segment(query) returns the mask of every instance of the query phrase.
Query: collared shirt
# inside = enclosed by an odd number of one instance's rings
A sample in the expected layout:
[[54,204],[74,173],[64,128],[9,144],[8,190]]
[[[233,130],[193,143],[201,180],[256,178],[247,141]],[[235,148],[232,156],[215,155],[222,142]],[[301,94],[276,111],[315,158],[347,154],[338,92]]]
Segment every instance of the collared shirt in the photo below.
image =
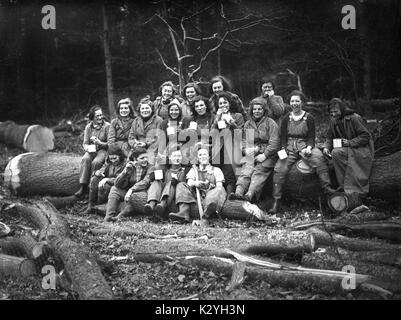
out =
[[[199,167],[199,165],[197,168],[198,172],[199,180],[204,181],[208,180],[211,184],[215,185],[219,182],[224,183],[225,180],[224,175],[220,168],[212,166],[213,165],[208,164],[202,171]],[[187,175],[187,179],[197,180],[196,177],[194,168],[191,168]]]

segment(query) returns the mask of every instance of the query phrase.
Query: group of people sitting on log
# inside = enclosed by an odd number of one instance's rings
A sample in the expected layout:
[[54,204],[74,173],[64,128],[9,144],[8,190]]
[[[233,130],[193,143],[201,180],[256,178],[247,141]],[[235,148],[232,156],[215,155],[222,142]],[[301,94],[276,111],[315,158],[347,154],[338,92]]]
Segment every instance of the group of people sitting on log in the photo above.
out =
[[[372,138],[362,117],[347,107],[342,100],[335,98],[329,102],[330,123],[324,148],[316,148],[315,118],[304,109],[306,98],[301,91],[293,91],[289,96],[289,105],[285,104],[281,96],[275,94],[273,80],[262,84],[262,94],[250,101],[249,108],[245,108],[240,98],[235,94],[229,91],[224,77],[216,76],[211,81],[212,96],[208,98],[201,95],[197,83],[188,83],[183,89],[183,98],[175,94],[175,85],[170,81],[163,83],[160,88],[161,96],[152,101],[148,96],[142,99],[135,110],[129,98],[119,100],[117,107],[117,117],[110,122],[105,121],[101,107],[96,105],[90,109],[89,116],[90,121],[85,128],[83,145],[85,152],[80,165],[80,189],[75,195],[82,198],[89,191],[88,213],[92,212],[96,204],[107,202],[105,221],[113,221],[133,213],[133,193],[147,191],[147,201],[144,211],[162,219],[169,219],[190,222],[190,205],[197,202],[197,191],[203,202],[204,213],[202,218],[206,221],[221,210],[226,199],[233,199],[257,202],[269,176],[273,175],[273,205],[268,213],[276,214],[279,209],[286,177],[292,166],[301,159],[308,166],[315,169],[323,192],[327,195],[340,191],[347,193],[368,194],[369,178],[374,155]],[[339,188],[332,189],[328,167],[328,158],[332,159]],[[178,207],[178,212],[168,212],[174,202]]]

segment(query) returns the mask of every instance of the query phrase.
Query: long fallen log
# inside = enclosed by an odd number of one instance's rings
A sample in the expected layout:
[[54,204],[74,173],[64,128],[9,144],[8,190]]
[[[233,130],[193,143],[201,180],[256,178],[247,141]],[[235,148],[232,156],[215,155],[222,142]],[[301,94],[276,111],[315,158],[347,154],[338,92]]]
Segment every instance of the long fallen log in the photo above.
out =
[[378,251],[376,250],[385,251],[396,251],[401,249],[398,245],[389,244],[375,241],[362,240],[348,237],[332,233],[331,234],[326,231],[319,229],[315,227],[311,227],[311,228],[307,230],[308,233],[313,234],[315,241],[317,247],[337,247],[346,249],[352,251]]
[[[369,195],[374,198],[381,198],[394,201],[394,199],[401,199],[401,168],[398,163],[401,163],[401,151],[400,151],[393,154],[375,159],[372,169],[370,179],[370,186]],[[316,198],[321,192],[316,173],[302,173],[293,166],[288,175],[284,190],[284,194],[290,195],[291,197]]]
[[70,154],[46,153],[24,153],[13,158],[7,165],[4,172],[4,184],[16,195],[22,196],[29,195],[55,195],[64,196],[73,195],[79,188],[79,167],[81,156]]
[[378,238],[393,241],[391,242],[401,243],[401,224],[394,222],[376,221],[372,221],[364,223],[344,223],[328,221],[316,221],[310,223],[300,224],[292,227],[291,229],[296,230],[304,230],[313,227],[318,227],[325,228],[325,230],[333,231],[346,230],[351,231],[356,234],[367,237],[376,237]]
[[2,143],[20,148],[30,152],[45,152],[54,149],[54,137],[53,132],[51,129],[44,127],[40,125],[19,125],[12,121],[7,121],[3,122],[0,122],[0,143]]
[[0,276],[11,276],[19,278],[22,277],[28,277],[36,274],[37,273],[34,261],[24,258],[4,254],[0,254]]
[[[71,196],[79,189],[79,166],[81,157],[77,155],[49,153],[45,154],[27,153],[13,158],[8,164],[4,173],[4,182],[16,195],[32,195],[41,194],[51,196]],[[401,169],[398,165],[401,161],[401,152],[397,152],[391,155],[379,158],[374,161],[370,182],[370,195],[375,198],[393,199],[399,199],[401,194]],[[294,166],[289,173],[284,192],[293,197],[316,198],[321,192],[317,178],[315,173],[308,174],[302,173]],[[256,217],[261,220],[270,219],[265,217],[264,212],[255,206],[251,206],[248,202],[235,200],[236,201],[226,201],[221,216],[226,217],[244,219]],[[142,207],[146,202],[145,197],[138,192],[134,197],[134,203],[139,203]],[[138,213],[142,213],[143,209],[138,207]],[[197,217],[194,206],[192,213]],[[171,211],[178,210],[172,206]]]
[[14,210],[24,218],[28,219],[41,230],[39,237],[40,242],[44,240],[62,262],[67,273],[72,282],[73,289],[77,292],[80,298],[85,300],[96,299],[112,299],[113,295],[112,291],[101,272],[94,256],[89,249],[73,241],[69,237],[69,231],[65,222],[62,217],[52,205],[46,201],[36,201],[22,204],[18,203],[8,210]]

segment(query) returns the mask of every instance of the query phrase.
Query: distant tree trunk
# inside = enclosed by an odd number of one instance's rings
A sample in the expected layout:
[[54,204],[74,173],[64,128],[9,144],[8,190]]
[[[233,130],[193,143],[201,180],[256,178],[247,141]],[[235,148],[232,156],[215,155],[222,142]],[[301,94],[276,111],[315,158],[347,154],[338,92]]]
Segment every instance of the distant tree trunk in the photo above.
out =
[[102,5],[103,19],[103,43],[104,47],[105,65],[106,73],[107,87],[108,107],[110,118],[114,118],[115,114],[114,103],[114,92],[112,76],[112,58],[110,50],[109,35],[109,31],[107,14],[105,4]]
[[372,110],[370,102],[371,98],[371,67],[370,44],[370,39],[367,13],[367,6],[366,1],[361,1],[360,8],[360,15],[359,19],[360,21],[360,27],[359,27],[361,46],[361,55],[363,62],[363,99],[364,111],[363,109],[365,115],[371,115]]

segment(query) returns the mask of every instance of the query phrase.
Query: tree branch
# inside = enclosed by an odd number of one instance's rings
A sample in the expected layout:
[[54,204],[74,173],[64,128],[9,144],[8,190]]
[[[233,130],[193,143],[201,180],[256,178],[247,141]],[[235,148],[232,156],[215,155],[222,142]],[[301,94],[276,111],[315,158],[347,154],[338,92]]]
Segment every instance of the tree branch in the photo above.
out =
[[170,71],[174,74],[179,77],[180,76],[179,73],[166,64],[166,63],[163,57],[158,49],[157,48],[155,49],[159,56],[162,62],[166,69]]

